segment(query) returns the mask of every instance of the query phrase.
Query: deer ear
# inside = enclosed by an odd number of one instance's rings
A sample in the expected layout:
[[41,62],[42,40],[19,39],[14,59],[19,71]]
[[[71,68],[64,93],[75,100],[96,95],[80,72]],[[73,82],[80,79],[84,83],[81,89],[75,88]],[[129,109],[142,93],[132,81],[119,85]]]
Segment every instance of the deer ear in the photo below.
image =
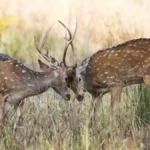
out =
[[43,71],[47,71],[50,67],[44,63],[40,60],[38,60],[39,66],[40,64],[40,69]]
[[50,65],[53,67],[58,67],[59,65],[58,61],[54,58],[55,57],[50,56]]

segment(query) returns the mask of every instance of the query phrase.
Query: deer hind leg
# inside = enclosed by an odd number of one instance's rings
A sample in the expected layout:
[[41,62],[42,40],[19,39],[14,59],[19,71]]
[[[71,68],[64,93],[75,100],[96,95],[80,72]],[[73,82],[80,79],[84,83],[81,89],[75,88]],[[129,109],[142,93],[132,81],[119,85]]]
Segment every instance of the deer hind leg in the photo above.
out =
[[121,98],[122,88],[124,87],[120,86],[116,86],[118,87],[112,87],[111,90],[111,123],[113,124],[114,121],[115,123],[115,118],[118,111],[119,106],[120,104]]
[[22,118],[22,113],[24,102],[24,100],[23,100],[18,104],[20,105],[15,106],[16,114],[16,120],[14,124],[14,132],[16,130],[17,126],[20,122]]

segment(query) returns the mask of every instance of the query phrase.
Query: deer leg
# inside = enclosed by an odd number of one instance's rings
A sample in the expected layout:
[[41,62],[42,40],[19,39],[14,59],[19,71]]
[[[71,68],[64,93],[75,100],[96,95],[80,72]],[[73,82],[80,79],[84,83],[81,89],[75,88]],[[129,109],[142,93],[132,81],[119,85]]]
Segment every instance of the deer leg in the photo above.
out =
[[112,87],[111,90],[111,123],[113,124],[114,121],[115,123],[115,118],[118,111],[118,108],[120,104],[121,98],[122,88],[124,87],[121,86],[117,86],[119,87]]
[[97,96],[96,98],[93,94],[92,97],[92,99],[90,107],[90,117],[93,118],[93,117],[96,113],[96,107],[95,107],[97,100]]
[[3,94],[0,94],[0,133],[2,131],[4,122],[4,105]]
[[90,122],[89,127],[93,126],[93,122],[94,122],[98,113],[98,109],[100,108],[102,98],[102,94],[98,97],[97,97],[94,95],[92,95],[92,100],[90,108]]
[[101,105],[102,97],[103,95],[101,93],[98,97],[92,96],[92,101],[93,105],[92,103],[93,111],[93,115],[96,116],[98,112],[98,108],[99,109]]
[[89,125],[90,129],[93,125],[94,120],[95,122],[96,114],[97,110],[95,106],[96,105],[98,100],[97,97],[96,98],[93,94],[92,97],[92,99],[90,107],[90,114]]
[[7,96],[4,96],[1,92],[0,95],[0,135],[3,128],[4,120],[4,105],[6,97]]
[[14,129],[15,131],[18,124],[19,124],[22,117],[22,113],[24,102],[24,100],[23,100],[18,104],[20,105],[15,106],[16,112],[16,120],[14,125]]

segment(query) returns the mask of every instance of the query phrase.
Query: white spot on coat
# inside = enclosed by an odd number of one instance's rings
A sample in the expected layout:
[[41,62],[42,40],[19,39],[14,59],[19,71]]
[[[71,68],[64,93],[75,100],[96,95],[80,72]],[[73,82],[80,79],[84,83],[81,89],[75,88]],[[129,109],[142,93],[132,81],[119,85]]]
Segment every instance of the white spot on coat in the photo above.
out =
[[26,71],[27,70],[22,70],[22,73],[25,73]]
[[104,74],[108,74],[110,72],[104,72]]
[[30,87],[34,87],[36,85],[28,83],[27,86]]

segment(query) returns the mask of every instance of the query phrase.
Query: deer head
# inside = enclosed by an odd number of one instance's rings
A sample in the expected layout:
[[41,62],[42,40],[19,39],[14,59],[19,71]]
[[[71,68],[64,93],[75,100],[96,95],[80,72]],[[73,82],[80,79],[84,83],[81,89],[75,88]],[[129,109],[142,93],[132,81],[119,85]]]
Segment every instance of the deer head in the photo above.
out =
[[58,61],[54,57],[50,56],[49,57],[48,50],[47,51],[45,54],[42,49],[48,37],[49,33],[51,30],[53,26],[51,27],[50,27],[43,38],[39,47],[38,48],[36,41],[34,36],[34,38],[35,46],[37,51],[49,62],[50,66],[47,65],[40,60],[38,60],[39,66],[40,64],[40,69],[45,72],[51,71],[55,71],[55,75],[58,76],[56,81],[55,82],[55,87],[52,87],[56,93],[57,93],[63,97],[64,99],[68,100],[70,99],[70,95],[68,94],[67,93],[65,97],[62,92],[66,90],[66,86],[65,86],[67,83],[68,77],[64,69],[65,68],[62,68]]
[[[63,56],[63,60],[61,64],[62,67],[65,68],[67,76],[68,76],[67,81],[68,87],[75,93],[77,100],[82,101],[84,97],[83,96],[83,88],[77,88],[79,87],[83,87],[77,84],[79,84],[81,80],[80,79],[80,74],[77,66],[77,62],[76,55],[75,56],[73,41],[75,37],[77,30],[77,22],[76,20],[76,25],[75,30],[72,36],[71,32],[65,24],[60,21],[57,21],[66,29],[66,33],[68,33],[69,37],[67,37],[67,34],[65,34],[65,38],[64,38],[66,42],[66,44],[64,50]],[[67,65],[66,61],[66,57],[67,51],[69,46],[71,46],[73,54],[74,57],[76,62],[75,63],[74,65],[70,66]]]

